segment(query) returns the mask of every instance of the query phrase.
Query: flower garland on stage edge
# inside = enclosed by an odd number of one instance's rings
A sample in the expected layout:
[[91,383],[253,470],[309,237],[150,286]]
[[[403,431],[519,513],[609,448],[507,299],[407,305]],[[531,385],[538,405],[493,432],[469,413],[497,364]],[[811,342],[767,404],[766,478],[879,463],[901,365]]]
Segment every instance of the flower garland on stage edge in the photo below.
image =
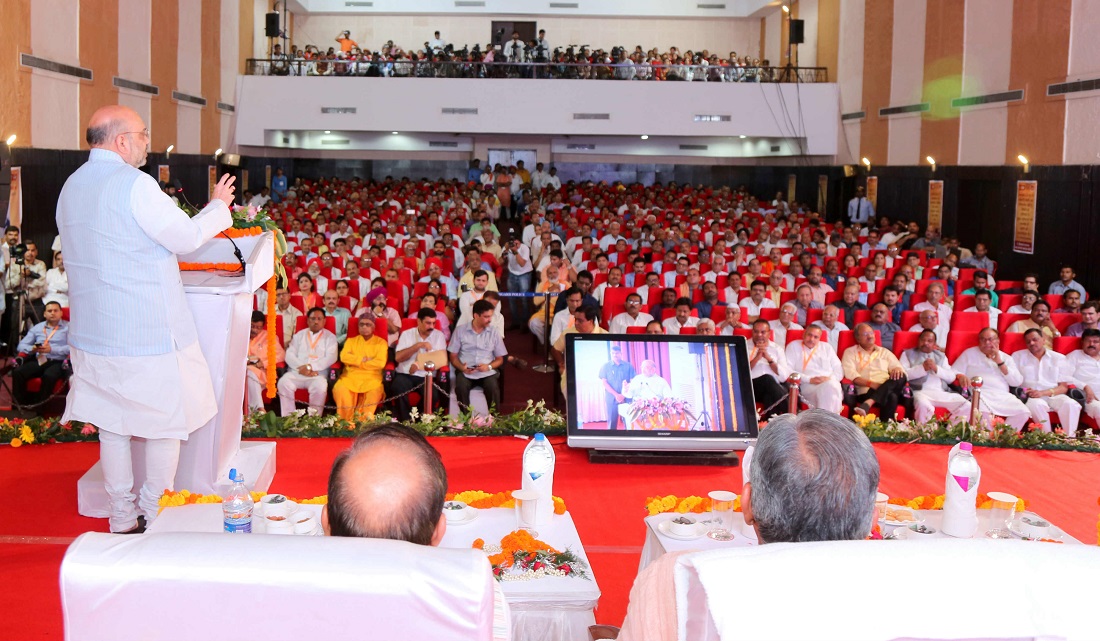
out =
[[[711,508],[711,499],[697,496],[691,496],[680,498],[674,495],[649,497],[644,504],[649,516],[664,513],[708,513]],[[889,504],[907,507],[916,510],[942,510],[945,498],[943,494],[919,496],[911,499],[900,498],[889,498]],[[991,509],[993,501],[984,493],[979,493],[976,498],[976,508],[981,509]],[[1021,512],[1027,509],[1030,504],[1023,498],[1017,500],[1017,511]],[[741,512],[740,495],[734,500],[734,511]]]

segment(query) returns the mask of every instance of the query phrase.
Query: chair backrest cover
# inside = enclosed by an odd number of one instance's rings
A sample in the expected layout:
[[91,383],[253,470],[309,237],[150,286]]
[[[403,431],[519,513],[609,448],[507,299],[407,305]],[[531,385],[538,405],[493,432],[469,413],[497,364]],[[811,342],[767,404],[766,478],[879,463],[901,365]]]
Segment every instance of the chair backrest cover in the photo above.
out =
[[399,541],[349,538],[253,535],[242,536],[208,533],[163,533],[132,536],[87,532],[71,544],[61,566],[61,590],[66,640],[115,641],[188,638],[215,641],[248,638],[272,640],[311,639],[492,639],[493,579],[486,556],[478,550],[433,548]]
[[[1089,608],[1068,608],[1050,593],[1051,586],[1091,585],[1100,571],[1100,553],[1092,546],[1008,541],[942,539],[915,541],[839,541],[748,546],[683,555],[676,561],[675,576],[679,639],[697,641],[748,639],[763,641],[796,639],[886,641],[894,639],[932,640],[951,639],[1090,639],[1096,636],[1096,619]],[[1004,593],[1007,589],[1014,595],[1013,605],[1004,612],[973,608],[968,595]],[[898,604],[931,593],[940,595],[940,605],[922,612],[899,615]],[[880,583],[885,575],[899,577],[887,587]],[[747,599],[752,603],[751,612],[737,605]]]

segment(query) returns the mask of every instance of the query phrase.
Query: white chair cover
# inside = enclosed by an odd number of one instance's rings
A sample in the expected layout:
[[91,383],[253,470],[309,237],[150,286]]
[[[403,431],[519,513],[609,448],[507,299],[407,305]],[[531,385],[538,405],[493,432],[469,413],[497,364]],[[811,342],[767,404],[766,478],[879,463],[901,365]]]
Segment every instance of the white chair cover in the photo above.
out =
[[79,537],[68,549],[61,568],[61,587],[66,640],[82,641],[263,639],[267,641],[325,639],[389,640],[402,639],[465,639],[487,641],[492,637],[494,582],[486,556],[478,550],[433,548],[397,541],[353,538],[169,533],[134,536],[88,533]]
[[678,561],[675,573],[680,641],[751,639],[761,641],[798,639],[886,641],[896,639],[1096,639],[1100,627],[1091,608],[1074,606],[1064,595],[1087,592],[1100,574],[1100,550],[1092,546],[1012,541],[938,539],[925,541],[851,541],[762,545],[684,555]]

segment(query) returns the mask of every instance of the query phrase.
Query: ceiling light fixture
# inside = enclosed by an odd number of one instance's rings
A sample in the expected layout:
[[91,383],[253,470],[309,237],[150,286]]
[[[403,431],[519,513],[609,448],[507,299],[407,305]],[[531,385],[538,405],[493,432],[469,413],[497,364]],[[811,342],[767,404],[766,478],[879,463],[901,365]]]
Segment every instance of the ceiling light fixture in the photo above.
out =
[[6,140],[6,145],[10,147],[16,140],[17,139],[17,135],[15,134],[11,134]]
[[649,136],[647,135],[642,135],[640,136],[641,140],[648,140],[649,138]]

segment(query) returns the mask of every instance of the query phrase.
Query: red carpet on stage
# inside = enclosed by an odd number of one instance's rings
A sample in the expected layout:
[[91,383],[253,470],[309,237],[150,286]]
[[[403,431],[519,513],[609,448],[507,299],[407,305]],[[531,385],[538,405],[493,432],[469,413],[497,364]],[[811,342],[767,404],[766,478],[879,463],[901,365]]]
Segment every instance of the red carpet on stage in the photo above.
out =
[[[76,481],[98,458],[98,445],[80,443],[0,448],[0,489],[8,507],[0,540],[0,639],[59,639],[63,636],[57,572],[68,541],[85,531],[107,531],[107,521],[80,517],[76,512]],[[582,537],[602,592],[596,617],[600,623],[620,624],[644,539],[644,499],[654,494],[701,495],[713,489],[741,490],[741,468],[590,464],[584,451],[567,449],[562,438],[552,438],[558,460],[554,493],[564,498]],[[1097,480],[1100,476],[1100,455],[975,448],[982,470],[981,491],[1003,490],[1029,500],[1032,508],[1087,544],[1097,543]],[[519,487],[521,453],[527,441],[514,438],[435,438],[431,440],[443,455],[452,492],[469,489],[500,491]],[[947,448],[939,445],[876,445],[883,469],[881,489],[894,497],[909,497],[943,492]],[[325,494],[328,470],[334,455],[347,445],[347,439],[280,439],[277,451],[278,470],[273,489],[299,498]]]

